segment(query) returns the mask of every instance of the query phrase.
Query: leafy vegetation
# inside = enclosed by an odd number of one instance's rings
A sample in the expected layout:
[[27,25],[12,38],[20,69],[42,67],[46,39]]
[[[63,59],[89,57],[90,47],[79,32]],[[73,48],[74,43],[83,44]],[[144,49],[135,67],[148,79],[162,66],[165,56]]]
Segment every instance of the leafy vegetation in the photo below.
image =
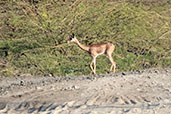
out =
[[[0,76],[11,76],[23,73],[30,73],[37,76],[39,75],[52,74],[56,76],[81,75],[90,74],[91,72],[89,65],[91,58],[88,53],[83,51],[73,44],[69,45],[66,43],[71,33],[75,33],[80,42],[86,45],[89,45],[93,43],[104,43],[110,41],[116,46],[113,56],[117,64],[117,72],[126,71],[156,67],[171,67],[171,4],[170,0],[142,0],[144,1],[126,0],[74,0],[69,1],[61,0],[21,0],[23,1],[15,0],[0,0],[0,13],[1,11],[0,20]],[[105,56],[99,56],[97,59],[97,73],[99,74],[108,72],[111,64]]]

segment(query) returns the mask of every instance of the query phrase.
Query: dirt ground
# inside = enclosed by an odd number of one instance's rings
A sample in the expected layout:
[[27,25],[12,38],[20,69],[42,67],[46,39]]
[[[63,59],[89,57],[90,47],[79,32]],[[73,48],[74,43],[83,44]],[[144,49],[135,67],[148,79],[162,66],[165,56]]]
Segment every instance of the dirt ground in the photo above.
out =
[[171,68],[160,69],[154,68],[138,71],[124,72],[112,74],[100,75],[95,76],[91,75],[84,76],[70,77],[53,77],[49,76],[39,77],[34,77],[28,74],[18,76],[11,78],[0,78],[0,114],[171,114]]

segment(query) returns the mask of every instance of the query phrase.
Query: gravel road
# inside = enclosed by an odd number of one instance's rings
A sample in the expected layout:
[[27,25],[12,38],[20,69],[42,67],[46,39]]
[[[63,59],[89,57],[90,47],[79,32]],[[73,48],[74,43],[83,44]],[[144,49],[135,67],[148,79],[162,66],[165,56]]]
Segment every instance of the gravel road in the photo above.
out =
[[123,72],[112,74],[98,75],[94,76],[92,75],[69,77],[62,77],[58,76],[54,77],[51,76],[37,77],[26,74],[10,78],[0,78],[0,114],[171,114],[171,68],[160,69],[158,68],[152,68],[154,69],[139,70],[137,71]]

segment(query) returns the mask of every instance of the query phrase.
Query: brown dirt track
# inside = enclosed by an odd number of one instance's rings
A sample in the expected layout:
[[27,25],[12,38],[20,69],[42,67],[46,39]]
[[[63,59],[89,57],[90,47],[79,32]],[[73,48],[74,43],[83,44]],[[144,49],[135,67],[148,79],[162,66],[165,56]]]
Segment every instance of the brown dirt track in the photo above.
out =
[[90,75],[88,76],[66,77],[51,77],[47,76],[43,77],[34,77],[27,74],[10,78],[0,78],[0,114],[59,114],[171,114],[171,68],[161,69],[153,68],[155,69],[148,69],[139,71],[129,72],[125,72],[113,74],[100,75],[94,76]]

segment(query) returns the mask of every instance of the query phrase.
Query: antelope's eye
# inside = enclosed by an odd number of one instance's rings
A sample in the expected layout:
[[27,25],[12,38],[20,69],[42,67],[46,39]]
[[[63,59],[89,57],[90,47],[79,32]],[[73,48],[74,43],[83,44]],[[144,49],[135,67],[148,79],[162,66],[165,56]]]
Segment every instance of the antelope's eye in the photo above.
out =
[[70,37],[69,40],[72,40],[72,37]]

